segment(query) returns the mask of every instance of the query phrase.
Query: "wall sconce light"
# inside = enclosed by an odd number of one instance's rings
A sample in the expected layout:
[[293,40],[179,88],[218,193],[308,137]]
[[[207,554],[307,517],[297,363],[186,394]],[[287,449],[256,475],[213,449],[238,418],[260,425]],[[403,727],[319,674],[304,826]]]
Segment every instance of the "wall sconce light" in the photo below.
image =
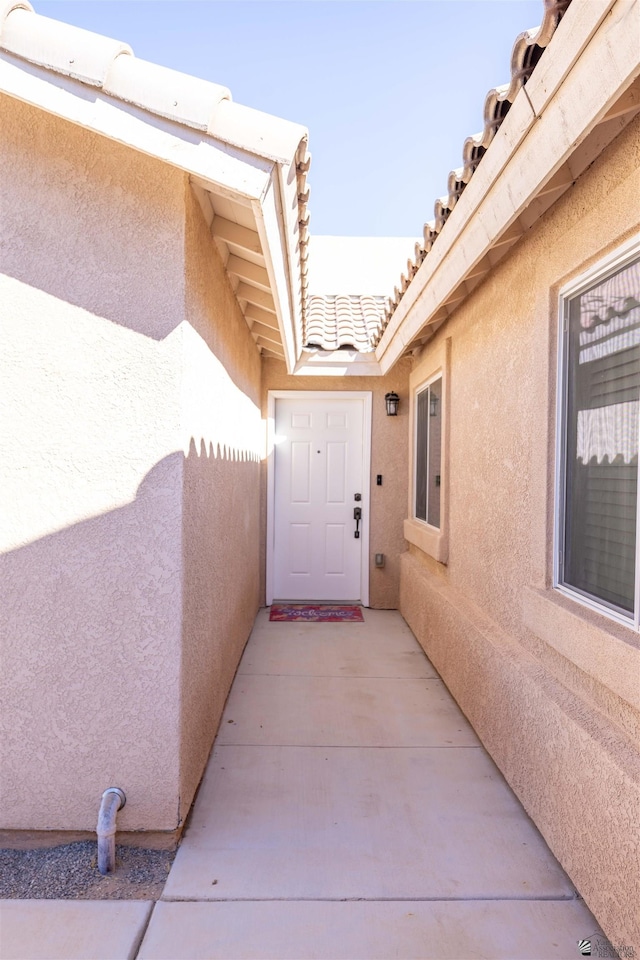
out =
[[431,393],[430,400],[430,417],[434,417],[437,415],[438,397]]
[[394,392],[388,392],[385,396],[386,410],[387,416],[397,416],[399,401],[399,396]]

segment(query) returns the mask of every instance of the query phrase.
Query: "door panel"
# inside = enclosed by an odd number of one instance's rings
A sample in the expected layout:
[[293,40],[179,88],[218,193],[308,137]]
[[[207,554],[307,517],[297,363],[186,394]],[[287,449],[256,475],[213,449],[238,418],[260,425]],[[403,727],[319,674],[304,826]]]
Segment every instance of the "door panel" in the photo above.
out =
[[289,526],[289,535],[290,557],[291,572],[296,575],[309,577],[311,573],[311,533],[310,524],[298,523],[291,523]]
[[344,524],[336,524],[328,523],[325,527],[325,553],[324,568],[327,575],[336,575],[341,576],[345,574],[345,540],[347,535]]
[[292,441],[291,446],[291,501],[298,503],[309,503],[311,487],[310,481],[311,467],[311,444],[307,441]]
[[327,444],[326,467],[326,493],[328,503],[344,504],[347,498],[346,484],[347,480],[347,443],[343,441],[337,442],[330,440]]
[[275,488],[274,537],[274,598],[293,600],[359,600],[361,591],[361,538],[355,539],[354,494],[364,494],[363,453],[364,400],[360,399],[292,399],[276,399],[275,412],[274,476]]

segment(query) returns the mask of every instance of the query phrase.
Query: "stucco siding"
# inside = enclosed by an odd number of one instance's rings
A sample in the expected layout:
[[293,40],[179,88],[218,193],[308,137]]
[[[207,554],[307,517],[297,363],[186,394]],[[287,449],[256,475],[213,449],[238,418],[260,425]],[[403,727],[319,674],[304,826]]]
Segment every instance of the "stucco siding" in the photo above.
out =
[[2,100],[2,253],[0,302],[2,343],[2,500],[3,504],[1,585],[3,718],[1,826],[15,830],[94,830],[101,793],[109,785],[122,786],[129,800],[118,822],[126,830],[175,828],[178,796],[179,680],[182,603],[181,511],[183,459],[179,434],[181,323],[184,314],[183,245],[183,176],[159,163],[16,102]]
[[239,309],[217,249],[190,188],[187,183],[185,255],[186,273],[186,321],[183,336],[182,436],[185,453],[183,506],[184,514],[184,615],[182,645],[181,686],[180,812],[185,817],[206,762],[233,677],[259,605],[260,465],[264,444],[264,430],[260,410],[261,357]]
[[[403,520],[405,515],[408,450],[407,442],[409,416],[408,393],[409,359],[401,360],[387,377],[356,377],[289,376],[282,362],[266,358],[263,362],[263,379],[262,410],[266,420],[268,394],[269,390],[348,391],[372,391],[372,421],[370,489],[371,501],[370,534],[370,607],[384,609],[397,609],[399,600],[400,553],[407,547],[403,535]],[[384,396],[388,391],[396,391],[400,397],[398,417],[387,417]],[[266,541],[266,462],[263,471],[263,488],[262,537],[263,551],[262,568],[264,572],[264,548]],[[384,553],[386,560],[384,568],[377,569],[374,562],[375,553]],[[382,474],[382,486],[377,486],[375,477]],[[261,590],[264,599],[264,581]]]
[[450,338],[448,563],[441,565],[414,546],[402,558],[401,611],[491,753],[610,938],[616,943],[640,943],[637,911],[640,889],[636,857],[640,803],[638,676],[638,634],[559,595],[552,589],[558,292],[563,283],[593,265],[637,231],[640,193],[639,121],[635,119],[440,330],[417,362],[412,378],[426,376],[442,338]]

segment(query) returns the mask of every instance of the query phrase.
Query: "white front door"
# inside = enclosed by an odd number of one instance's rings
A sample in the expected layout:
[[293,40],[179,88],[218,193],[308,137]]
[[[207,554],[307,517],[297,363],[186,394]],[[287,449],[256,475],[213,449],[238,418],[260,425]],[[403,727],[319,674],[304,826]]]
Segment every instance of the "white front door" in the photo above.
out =
[[[368,507],[368,481],[365,488],[365,445],[364,440],[365,402],[363,398],[333,398],[328,394],[319,399],[317,394],[312,397],[277,398],[275,402],[274,451],[273,599],[327,601],[362,600],[363,523]],[[354,517],[356,507],[363,512],[359,524]]]

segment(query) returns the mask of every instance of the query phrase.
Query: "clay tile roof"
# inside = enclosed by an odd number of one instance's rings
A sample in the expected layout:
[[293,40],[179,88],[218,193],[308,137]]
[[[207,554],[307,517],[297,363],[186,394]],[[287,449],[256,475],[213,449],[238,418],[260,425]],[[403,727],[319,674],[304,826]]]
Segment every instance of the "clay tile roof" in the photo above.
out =
[[402,274],[392,296],[387,301],[382,333],[419,268],[432,248],[462,193],[474,174],[486,151],[507,114],[517,94],[531,75],[572,0],[543,0],[544,10],[542,22],[538,28],[525,31],[516,37],[511,56],[511,78],[508,84],[491,89],[485,99],[482,132],[465,139],[462,154],[463,166],[450,172],[447,184],[447,193],[434,202],[434,219],[424,224],[422,244],[416,244],[415,257],[407,263],[407,272]]
[[125,43],[37,14],[27,0],[0,0],[0,51],[100,90],[110,97],[184,126],[199,130],[222,142],[276,162],[295,165],[298,210],[296,228],[291,247],[297,251],[299,270],[297,297],[299,313],[304,313],[306,291],[308,228],[309,221],[307,176],[311,159],[307,146],[308,135],[306,129],[298,124],[234,103],[228,88],[135,57],[131,47]]
[[385,315],[385,298],[381,296],[361,295],[310,295],[307,302],[304,343],[330,351],[336,350],[342,347],[352,347],[361,352],[371,352],[379,340]]

